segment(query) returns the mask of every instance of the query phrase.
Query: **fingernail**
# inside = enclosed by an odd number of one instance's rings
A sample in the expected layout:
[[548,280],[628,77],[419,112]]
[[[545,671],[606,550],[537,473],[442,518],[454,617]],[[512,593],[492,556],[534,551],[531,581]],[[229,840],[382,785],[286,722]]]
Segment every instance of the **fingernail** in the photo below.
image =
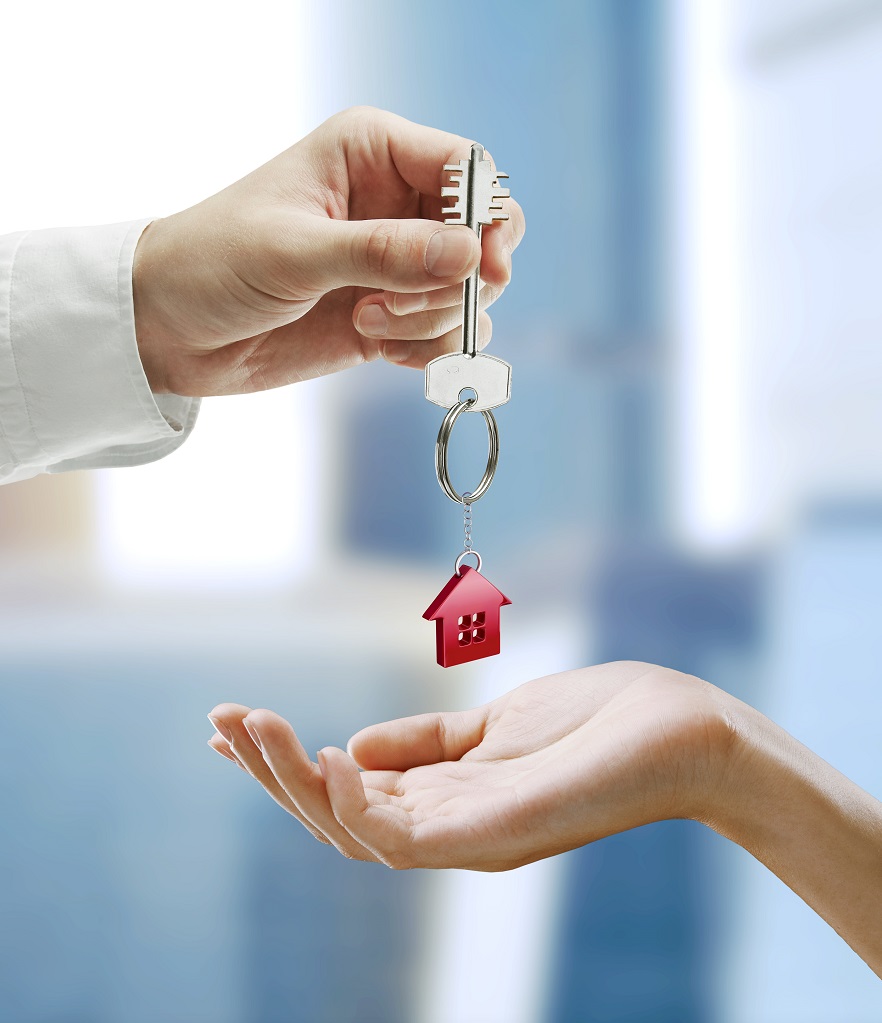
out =
[[219,720],[209,714],[208,719],[216,730],[228,743],[232,744],[233,738],[229,729]]
[[254,743],[261,752],[263,752],[262,744],[258,733],[255,726],[246,719],[243,721],[243,725]]
[[511,280],[512,272],[512,253],[511,248],[505,247],[502,252],[503,261],[506,268],[509,280]]
[[231,762],[236,763],[236,760],[232,754],[219,749],[210,742],[206,743],[210,748],[223,757]]
[[400,294],[396,293],[391,296],[391,305],[390,304],[391,311],[397,315],[406,315],[415,313],[424,309],[428,304],[428,297],[425,293],[407,294]]
[[428,271],[435,276],[440,277],[460,276],[467,268],[471,262],[473,249],[473,234],[454,227],[448,227],[433,234],[428,243],[425,255],[425,264]]
[[316,758],[317,762],[324,779],[326,775],[325,768],[325,759],[323,751],[317,751]]
[[357,329],[363,334],[369,336],[382,336],[386,334],[388,329],[388,322],[385,312],[378,303],[369,303],[360,309],[356,322]]
[[387,342],[383,349],[383,357],[386,361],[394,363],[401,363],[407,360],[411,351],[411,346],[409,342],[397,340]]

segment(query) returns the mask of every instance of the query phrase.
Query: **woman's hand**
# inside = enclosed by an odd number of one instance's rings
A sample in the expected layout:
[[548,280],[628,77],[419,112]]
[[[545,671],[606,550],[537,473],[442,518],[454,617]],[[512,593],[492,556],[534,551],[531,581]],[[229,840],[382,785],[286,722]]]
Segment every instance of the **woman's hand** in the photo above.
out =
[[722,766],[732,735],[725,694],[705,682],[670,670],[636,662],[620,662],[535,680],[484,707],[462,713],[430,714],[369,727],[350,739],[349,754],[329,747],[320,753],[318,766],[310,761],[289,724],[273,712],[225,704],[210,713],[220,732],[210,742],[217,751],[238,760],[294,817],[349,856],[382,861],[393,867],[456,867],[484,870],[507,870],[664,817],[699,817],[720,788]]
[[[483,310],[499,297],[511,277],[511,254],[524,234],[524,219],[518,204],[505,199],[509,220],[485,229],[481,245],[471,230],[442,224],[442,165],[468,157],[470,141],[372,108],[355,108],[332,117],[302,141],[230,187],[190,209],[150,224],[136,249],[133,276],[137,338],[145,372],[154,391],[197,396],[255,391],[326,374],[380,357],[419,369],[430,359],[458,348],[463,281],[481,261]],[[490,317],[480,313],[480,345],[490,339]]]
[[483,707],[465,712],[424,715],[369,727],[350,739],[349,752],[327,747],[312,764],[287,721],[270,711],[223,704],[209,715],[218,731],[209,744],[252,774],[273,797],[316,836],[352,858],[380,861],[396,868],[451,867],[493,871],[513,868],[655,820],[683,817],[702,821],[751,852],[827,920],[878,975],[882,976],[882,804],[758,712],[707,683],[675,671],[636,662],[617,662],[535,680]]

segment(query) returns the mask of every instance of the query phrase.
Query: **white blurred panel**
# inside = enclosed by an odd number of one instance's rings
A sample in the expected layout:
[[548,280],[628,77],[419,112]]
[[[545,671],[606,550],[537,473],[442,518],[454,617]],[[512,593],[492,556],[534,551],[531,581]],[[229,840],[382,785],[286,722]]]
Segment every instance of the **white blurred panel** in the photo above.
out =
[[165,459],[138,468],[106,470],[96,473],[98,532],[102,563],[110,578],[124,584],[223,586],[290,584],[314,568],[322,546],[321,511],[326,497],[323,468],[324,446],[320,404],[323,381],[315,381],[267,393],[205,400],[195,431],[183,447]]
[[672,21],[672,64],[674,68],[673,233],[676,243],[676,332],[679,360],[677,525],[687,541],[702,546],[731,546],[787,521],[807,499],[835,492],[882,493],[882,467],[878,439],[882,432],[882,309],[877,282],[882,253],[882,135],[877,129],[876,100],[882,89],[882,4],[860,0],[677,0]]
[[0,91],[6,99],[3,110],[3,188],[0,197],[0,232],[81,223],[104,223],[170,213],[201,200],[279,152],[314,127],[325,89],[323,53],[336,37],[324,32],[320,6],[301,0],[255,0],[247,5],[201,0],[157,0],[146,7],[94,0],[76,3],[49,2],[4,4]]
[[840,0],[793,9],[767,29],[767,18],[758,19],[759,28],[745,30],[744,61],[750,73],[745,136],[745,231],[749,254],[745,269],[751,434],[752,491],[766,522],[786,521],[808,500],[833,493],[868,495],[882,493],[882,300],[878,273],[882,259],[882,134],[878,129],[878,98],[882,89],[882,4]]
[[726,547],[743,539],[750,526],[746,487],[743,329],[741,322],[740,174],[743,155],[738,146],[740,85],[732,44],[732,4],[727,0],[678,0],[672,5],[671,34],[673,80],[672,227],[675,249],[674,309],[678,374],[675,392],[678,488],[675,514],[678,530],[690,544],[702,547]]

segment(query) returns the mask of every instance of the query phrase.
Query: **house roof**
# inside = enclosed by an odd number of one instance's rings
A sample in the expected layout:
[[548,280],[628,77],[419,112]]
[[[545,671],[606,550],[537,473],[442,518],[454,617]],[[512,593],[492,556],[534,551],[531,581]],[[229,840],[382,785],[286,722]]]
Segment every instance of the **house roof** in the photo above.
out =
[[512,602],[479,572],[469,566],[463,566],[460,570],[460,574],[454,574],[423,615],[423,619],[434,620],[441,617],[472,613],[492,605],[501,606],[507,605]]

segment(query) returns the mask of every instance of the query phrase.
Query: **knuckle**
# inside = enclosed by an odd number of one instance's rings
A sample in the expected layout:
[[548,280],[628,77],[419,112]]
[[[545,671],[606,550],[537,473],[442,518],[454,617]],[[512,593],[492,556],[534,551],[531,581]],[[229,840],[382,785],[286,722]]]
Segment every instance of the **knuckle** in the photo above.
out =
[[452,313],[448,310],[440,310],[426,314],[425,328],[420,331],[420,338],[426,340],[440,337],[456,327],[461,318],[458,311]]
[[344,109],[329,119],[328,123],[333,125],[336,134],[344,145],[367,145],[373,140],[381,138],[387,129],[388,122],[391,116],[388,111],[368,105],[357,104]]
[[355,104],[340,112],[337,116],[343,121],[359,124],[369,120],[376,120],[382,112],[378,108],[365,104]]
[[371,273],[381,277],[387,276],[396,264],[400,245],[400,230],[395,223],[382,222],[374,226],[369,235],[365,251],[365,259],[367,268]]

